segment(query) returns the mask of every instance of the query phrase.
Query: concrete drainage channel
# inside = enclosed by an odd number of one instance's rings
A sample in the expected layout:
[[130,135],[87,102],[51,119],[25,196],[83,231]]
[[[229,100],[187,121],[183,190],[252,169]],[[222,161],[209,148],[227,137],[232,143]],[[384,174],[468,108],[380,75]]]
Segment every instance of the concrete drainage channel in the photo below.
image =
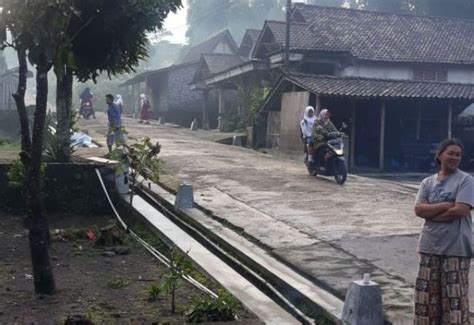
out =
[[[132,207],[160,237],[165,242],[172,243],[182,251],[187,252],[190,258],[238,299],[264,322],[270,324],[325,324],[329,323],[340,324],[383,324],[379,287],[374,282],[358,281],[352,283],[348,293],[352,301],[357,301],[361,298],[371,301],[371,307],[380,306],[380,310],[362,310],[358,303],[344,303],[338,298],[276,259],[261,248],[220,223],[193,206],[192,189],[189,185],[181,185],[177,197],[154,183],[147,183],[147,185],[137,190],[138,195],[134,196]],[[122,194],[121,198],[128,204],[129,200],[128,194]],[[376,292],[367,296],[367,291]]]

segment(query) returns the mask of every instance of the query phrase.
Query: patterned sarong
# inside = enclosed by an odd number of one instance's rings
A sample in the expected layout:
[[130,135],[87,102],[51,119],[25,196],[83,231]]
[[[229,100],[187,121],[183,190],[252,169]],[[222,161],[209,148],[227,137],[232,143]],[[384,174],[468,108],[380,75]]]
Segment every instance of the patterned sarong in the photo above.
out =
[[443,256],[430,254],[420,253],[420,261],[418,275],[416,280],[414,301],[415,303],[415,311],[414,324],[421,325],[470,324],[469,307],[469,278],[470,258]]

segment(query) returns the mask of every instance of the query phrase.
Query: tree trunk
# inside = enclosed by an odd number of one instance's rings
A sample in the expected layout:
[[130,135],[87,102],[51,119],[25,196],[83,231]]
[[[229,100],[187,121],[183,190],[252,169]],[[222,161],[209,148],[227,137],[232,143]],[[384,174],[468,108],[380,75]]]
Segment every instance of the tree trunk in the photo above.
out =
[[57,76],[57,93],[56,98],[57,118],[57,122],[58,152],[58,162],[66,163],[70,161],[71,157],[70,156],[70,130],[71,126],[70,123],[72,103],[72,97],[73,75],[72,70],[66,67],[63,76]]
[[31,160],[27,170],[27,199],[28,213],[27,226],[29,230],[30,249],[31,253],[34,279],[35,291],[38,294],[53,294],[55,290],[55,286],[49,253],[49,226],[47,220],[42,196],[41,179],[42,150],[47,104],[48,83],[47,76],[49,69],[42,65],[38,65],[36,78],[37,86],[36,109],[35,108],[31,155]]
[[20,123],[21,131],[21,152],[20,156],[23,164],[26,169],[29,162],[31,151],[31,139],[30,134],[28,113],[26,109],[25,100],[25,95],[27,83],[27,75],[28,71],[26,53],[24,49],[20,46],[18,46],[17,51],[18,60],[19,64],[19,81],[17,91],[13,96],[16,103]]

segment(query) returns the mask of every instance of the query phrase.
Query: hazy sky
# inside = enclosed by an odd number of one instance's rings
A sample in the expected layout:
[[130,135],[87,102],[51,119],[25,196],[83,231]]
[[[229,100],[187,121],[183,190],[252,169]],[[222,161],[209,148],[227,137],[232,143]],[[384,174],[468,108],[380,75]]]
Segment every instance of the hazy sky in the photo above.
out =
[[[169,41],[173,43],[186,43],[186,38],[185,36],[187,28],[186,20],[187,12],[187,0],[182,0],[183,6],[176,14],[170,14],[166,19],[164,25],[165,29],[169,30],[172,34],[172,36],[162,38]],[[306,0],[293,0],[293,3],[300,2],[306,2]]]
[[187,12],[187,1],[183,0],[183,6],[176,14],[172,13],[167,17],[164,23],[164,28],[168,30],[174,35],[163,38],[173,43],[186,43],[186,39],[185,35],[187,28],[186,20]]

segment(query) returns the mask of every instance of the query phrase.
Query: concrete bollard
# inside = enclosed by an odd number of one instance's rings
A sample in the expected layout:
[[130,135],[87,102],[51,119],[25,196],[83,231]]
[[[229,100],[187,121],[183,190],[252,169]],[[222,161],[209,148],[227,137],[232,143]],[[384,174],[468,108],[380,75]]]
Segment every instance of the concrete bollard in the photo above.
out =
[[233,138],[232,145],[235,146],[242,146],[242,140],[241,136],[234,136]]
[[178,209],[186,209],[193,208],[194,204],[193,194],[193,190],[192,186],[188,184],[183,183],[179,185],[178,190],[175,201],[175,208]]
[[128,180],[128,165],[123,163],[122,167],[117,170],[115,174],[115,181],[116,189],[119,194],[128,194],[130,191]]
[[378,284],[370,280],[370,274],[364,274],[364,280],[354,281],[351,283],[347,292],[342,314],[342,322],[346,325],[383,325],[384,323],[383,316],[381,290]]
[[191,124],[190,129],[192,131],[198,131],[198,124],[196,119],[195,118]]

